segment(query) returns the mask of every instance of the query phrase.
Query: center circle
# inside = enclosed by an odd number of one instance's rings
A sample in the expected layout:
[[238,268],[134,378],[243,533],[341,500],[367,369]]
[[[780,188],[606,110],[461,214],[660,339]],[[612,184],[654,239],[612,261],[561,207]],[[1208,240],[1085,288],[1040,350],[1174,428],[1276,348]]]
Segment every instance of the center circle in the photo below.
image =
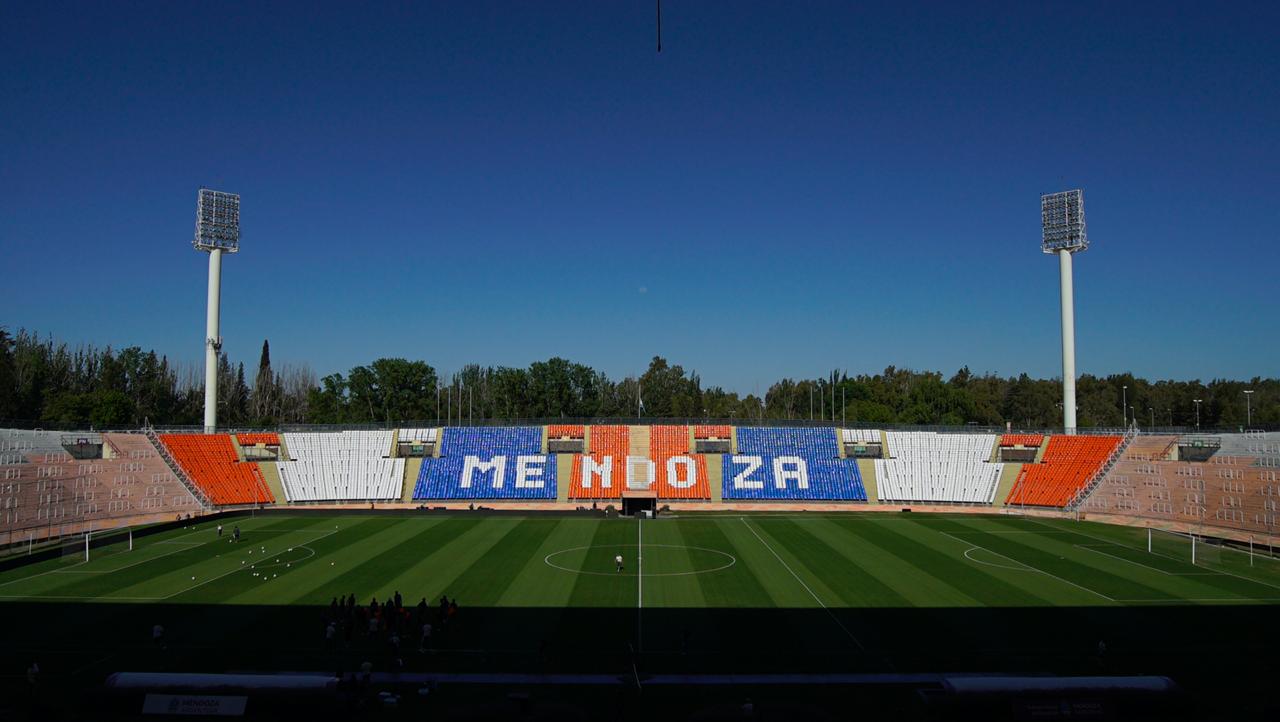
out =
[[[550,553],[544,559],[544,563],[553,568],[570,573],[601,576],[642,577],[670,577],[711,573],[730,568],[738,561],[735,556],[722,551],[692,545],[642,544],[610,544],[574,547]],[[619,572],[616,567],[615,556],[623,556],[623,571]],[[564,565],[577,562],[579,569]]]

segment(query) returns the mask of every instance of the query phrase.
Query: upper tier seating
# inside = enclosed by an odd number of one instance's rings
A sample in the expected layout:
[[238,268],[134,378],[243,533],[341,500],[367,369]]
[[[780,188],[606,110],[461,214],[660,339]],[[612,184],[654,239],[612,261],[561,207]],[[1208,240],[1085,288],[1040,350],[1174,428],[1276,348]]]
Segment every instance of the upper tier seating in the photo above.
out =
[[[173,473],[147,437],[141,434],[100,434],[85,432],[5,432],[0,434],[0,529],[12,530],[35,527],[57,534],[62,525],[90,523],[99,528],[99,521],[156,514],[171,520],[174,513],[190,513],[198,510],[200,503]],[[81,438],[102,443],[105,458],[73,458],[59,443],[64,437],[71,445]]]
[[515,427],[452,427],[444,429],[440,458],[428,458],[424,460],[414,491],[414,499],[555,499],[557,489],[556,457],[541,453],[543,428],[534,426]]
[[1013,447],[1017,446],[1030,447],[1039,447],[1043,442],[1043,435],[1039,434],[1001,434],[999,445],[1002,447]]
[[259,444],[270,446],[280,446],[280,438],[279,434],[273,433],[241,433],[236,435],[237,441],[242,447],[247,446],[253,446]]
[[[590,436],[590,455],[575,454],[572,458],[569,497],[577,499],[617,499],[626,488],[627,471],[626,460],[630,452],[630,429],[625,426],[592,426]],[[584,476],[584,466],[589,467]]]
[[838,458],[837,437],[830,428],[766,428],[738,427],[737,432],[738,454],[725,454],[723,462],[723,499],[866,500],[866,494],[855,460]]
[[1003,464],[988,462],[996,437],[991,434],[941,434],[933,432],[892,432],[887,432],[889,450],[894,459],[875,459],[879,499],[889,501],[908,501],[982,503],[992,503]]
[[1121,441],[1121,436],[1055,435],[1050,437],[1041,463],[1023,466],[1006,502],[1010,505],[1030,505],[1060,507],[1067,505],[1085,487],[1114,451]]
[[548,438],[560,439],[564,438],[571,439],[583,439],[585,434],[585,426],[581,425],[549,425],[547,428],[547,434]]
[[882,443],[882,432],[877,429],[841,429],[841,437],[842,443],[850,444],[871,443]]
[[392,431],[344,431],[317,433],[285,433],[284,439],[292,461],[284,460],[278,466],[287,501],[327,501],[397,499],[401,497],[404,469],[404,458],[388,458],[393,436]]
[[194,483],[200,487],[211,502],[217,505],[266,503],[275,502],[256,464],[239,462],[229,436],[225,434],[162,434],[159,438],[172,456]]
[[716,439],[721,440],[727,440],[732,438],[732,427],[725,425],[698,425],[694,427],[694,438],[700,440]]
[[690,453],[689,426],[651,426],[650,431],[650,457],[654,464],[654,484],[652,488],[661,499],[710,499],[710,492],[705,455]]
[[398,442],[418,442],[433,443],[437,441],[439,429],[435,428],[403,428],[398,430]]

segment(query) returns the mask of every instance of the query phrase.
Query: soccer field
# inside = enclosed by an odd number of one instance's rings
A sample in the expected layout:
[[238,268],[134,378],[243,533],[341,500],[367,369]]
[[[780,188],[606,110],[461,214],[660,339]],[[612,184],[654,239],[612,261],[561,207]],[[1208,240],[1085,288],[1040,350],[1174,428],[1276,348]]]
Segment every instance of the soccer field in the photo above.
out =
[[[38,655],[45,670],[89,681],[120,669],[350,670],[366,656],[383,665],[382,646],[359,631],[331,646],[324,641],[324,616],[333,597],[354,594],[361,605],[400,592],[410,608],[425,596],[433,613],[441,593],[457,601],[460,610],[425,654],[405,654],[405,669],[566,669],[607,672],[638,659],[652,669],[689,668],[693,658],[701,670],[841,670],[978,669],[1092,670],[1096,644],[1105,640],[1111,665],[1148,664],[1228,651],[1237,655],[1274,643],[1275,632],[1253,625],[1280,600],[1280,563],[1238,551],[1203,547],[1194,566],[1185,539],[1163,536],[1149,553],[1146,530],[1079,522],[1008,516],[897,514],[694,515],[643,521],[613,518],[488,516],[482,514],[340,515],[271,513],[222,519],[228,534],[219,540],[211,520],[103,548],[16,568],[0,573],[0,609],[11,622],[2,662],[16,669]],[[166,650],[155,649],[149,634],[154,623],[166,626]],[[228,539],[234,524],[244,532],[239,544]]]

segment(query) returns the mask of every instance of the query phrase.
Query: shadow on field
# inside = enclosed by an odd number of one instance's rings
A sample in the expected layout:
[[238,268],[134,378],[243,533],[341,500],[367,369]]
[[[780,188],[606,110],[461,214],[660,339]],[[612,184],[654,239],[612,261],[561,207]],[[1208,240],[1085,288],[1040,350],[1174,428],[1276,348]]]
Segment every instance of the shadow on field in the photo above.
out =
[[[368,635],[367,626],[341,612],[333,642],[326,641],[329,607],[29,602],[0,604],[7,631],[0,652],[7,700],[22,700],[23,670],[33,661],[39,661],[41,694],[52,688],[71,699],[98,686],[113,671],[279,672],[351,673],[367,660],[376,672],[457,673],[531,672],[601,674],[632,681],[662,674],[870,672],[883,673],[1145,674],[1170,676],[1200,708],[1221,699],[1248,699],[1261,710],[1268,668],[1259,662],[1280,640],[1272,606],[1074,608],[800,609],[470,608],[460,599],[461,608],[442,626],[432,605],[427,618],[435,629],[428,651],[420,652],[416,610],[410,605],[398,654],[389,643],[390,631]],[[917,686],[908,695],[900,685],[887,699],[885,710],[918,703]],[[696,702],[753,692],[722,688]],[[162,645],[151,641],[156,623],[166,628]],[[839,697],[838,685],[819,694]],[[859,689],[860,701],[874,693]]]

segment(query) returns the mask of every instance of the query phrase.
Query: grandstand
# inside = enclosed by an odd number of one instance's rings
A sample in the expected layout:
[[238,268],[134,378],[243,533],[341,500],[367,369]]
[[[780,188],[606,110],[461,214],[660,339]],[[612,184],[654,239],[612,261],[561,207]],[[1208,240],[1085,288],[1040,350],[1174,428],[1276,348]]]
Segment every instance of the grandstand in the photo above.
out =
[[887,432],[888,448],[891,458],[874,460],[880,499],[890,501],[940,502],[990,504],[993,500],[1003,464],[989,462],[996,436],[989,434],[941,434],[933,432]]
[[1075,500],[1103,469],[1121,445],[1122,436],[1081,436],[1055,435],[1050,437],[1041,463],[1024,465],[1006,502],[1010,505],[1039,506],[1063,508]]
[[569,495],[570,499],[618,499],[628,483],[630,470],[627,460],[631,452],[630,444],[631,438],[630,429],[625,426],[592,426],[588,435],[589,453],[573,455],[572,460]]
[[150,439],[143,434],[4,430],[0,435],[0,520],[11,538],[16,530],[43,537],[78,531],[162,520],[199,511],[201,503],[165,463]]
[[439,458],[424,459],[412,496],[416,500],[439,499],[555,499],[557,474],[554,458],[542,453],[543,428],[534,426],[481,428],[444,428]]
[[762,428],[740,427],[736,431],[737,451],[723,459],[724,498],[742,500],[828,500],[865,501],[867,497],[856,461],[840,458],[836,432],[830,428]]
[[286,433],[283,438],[292,460],[278,464],[286,500],[293,501],[383,500],[400,498],[404,473],[404,458],[389,458],[394,431],[342,431],[322,433]]
[[256,463],[242,463],[230,436],[225,434],[162,434],[157,437],[181,469],[214,505],[228,505],[268,503],[276,501],[266,484],[261,471]]
[[42,537],[224,507],[249,504],[386,505],[483,501],[573,505],[582,501],[619,503],[626,493],[645,495],[678,510],[805,502],[883,506],[928,505],[951,510],[964,507],[1074,512],[1235,533],[1273,534],[1280,529],[1280,433],[1084,435],[795,427],[552,424],[547,426],[465,427],[216,434],[0,431],[0,532]]

